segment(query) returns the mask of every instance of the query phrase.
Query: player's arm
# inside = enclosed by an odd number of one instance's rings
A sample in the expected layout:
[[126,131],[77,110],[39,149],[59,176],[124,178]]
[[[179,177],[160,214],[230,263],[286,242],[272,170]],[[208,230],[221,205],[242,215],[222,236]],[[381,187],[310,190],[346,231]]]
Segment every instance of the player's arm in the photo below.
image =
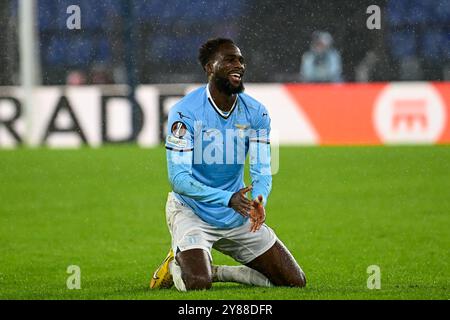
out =
[[232,207],[239,213],[246,216],[251,209],[251,201],[244,196],[252,188],[244,188],[235,193],[228,191],[208,186],[197,180],[192,174],[192,163],[194,152],[194,144],[193,127],[187,120],[181,121],[174,117],[169,116],[168,129],[168,134],[166,140],[166,151],[169,179],[174,192],[194,199],[198,201]]
[[249,151],[250,157],[250,174],[253,186],[252,195],[253,202],[252,203],[253,208],[251,212],[252,231],[257,231],[265,221],[265,213],[264,206],[265,206],[272,187],[270,143],[270,118],[267,111],[264,107],[261,107],[261,111],[256,115],[258,116],[257,123],[254,130],[250,136],[250,147]]
[[267,111],[262,105],[259,112],[257,115],[256,124],[250,135],[249,140],[250,174],[253,186],[252,195],[252,199],[257,199],[261,194],[262,198],[262,204],[265,206],[272,187],[271,163],[270,142],[270,133],[271,129],[270,125],[271,121]]

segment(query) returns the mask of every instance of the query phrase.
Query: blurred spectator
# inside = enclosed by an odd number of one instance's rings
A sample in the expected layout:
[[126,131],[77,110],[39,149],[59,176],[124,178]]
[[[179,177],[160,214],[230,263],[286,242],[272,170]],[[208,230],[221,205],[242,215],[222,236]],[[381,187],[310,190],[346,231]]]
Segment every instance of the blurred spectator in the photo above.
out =
[[312,36],[311,48],[303,55],[301,64],[300,77],[301,81],[306,82],[340,82],[342,79],[342,65],[340,53],[332,47],[333,40],[331,35],[327,32],[315,31]]
[[69,72],[66,78],[66,84],[75,86],[76,85],[83,85],[87,84],[87,78],[84,72],[80,70],[74,70]]
[[360,82],[386,81],[388,79],[396,79],[396,74],[397,70],[391,66],[389,62],[389,58],[384,49],[380,47],[374,47],[373,49],[369,50],[361,61],[356,65],[355,70],[355,81]]
[[376,65],[379,59],[375,51],[371,50],[372,51],[368,51],[366,55],[362,61],[356,66],[355,71],[355,80],[358,82],[368,82],[372,79],[372,75]]
[[448,65],[446,65],[443,70],[443,80],[446,81],[450,81],[450,64]]
[[113,75],[111,69],[109,69],[107,65],[99,63],[94,65],[93,65],[90,71],[91,75],[91,83],[94,84],[109,84],[114,83],[113,79]]
[[411,57],[407,57],[403,58],[400,62],[399,69],[399,78],[400,80],[411,81],[423,79],[423,73],[421,65],[418,58],[415,56],[409,56]]

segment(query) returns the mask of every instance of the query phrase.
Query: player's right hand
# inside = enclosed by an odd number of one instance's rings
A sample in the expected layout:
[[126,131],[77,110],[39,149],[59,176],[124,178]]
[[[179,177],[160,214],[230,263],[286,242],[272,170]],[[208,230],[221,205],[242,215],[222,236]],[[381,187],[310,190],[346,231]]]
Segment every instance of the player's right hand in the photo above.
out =
[[228,206],[232,208],[240,214],[245,217],[248,217],[250,212],[252,209],[252,201],[251,201],[246,197],[246,193],[251,191],[253,187],[251,185],[242,189],[241,189],[233,194],[229,202]]

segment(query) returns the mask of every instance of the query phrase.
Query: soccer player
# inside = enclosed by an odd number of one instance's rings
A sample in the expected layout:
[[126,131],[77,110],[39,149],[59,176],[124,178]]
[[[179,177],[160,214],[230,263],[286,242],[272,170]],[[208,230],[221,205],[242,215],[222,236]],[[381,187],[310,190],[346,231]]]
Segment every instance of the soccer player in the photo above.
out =
[[[209,289],[215,281],[240,283],[259,286],[288,286],[303,287],[306,283],[306,276],[289,251],[265,223],[265,208],[272,184],[270,161],[270,118],[267,110],[261,103],[244,93],[243,77],[245,70],[244,59],[239,49],[231,39],[217,38],[206,42],[199,48],[199,60],[208,78],[208,84],[183,97],[169,112],[166,143],[168,173],[173,192],[169,193],[166,205],[166,221],[172,237],[172,248],[166,258],[154,274],[150,284],[150,288],[170,288],[173,284],[179,291]],[[212,248],[232,257],[243,265],[237,266],[212,266]],[[246,187],[243,180],[245,159],[249,153],[251,185]]]

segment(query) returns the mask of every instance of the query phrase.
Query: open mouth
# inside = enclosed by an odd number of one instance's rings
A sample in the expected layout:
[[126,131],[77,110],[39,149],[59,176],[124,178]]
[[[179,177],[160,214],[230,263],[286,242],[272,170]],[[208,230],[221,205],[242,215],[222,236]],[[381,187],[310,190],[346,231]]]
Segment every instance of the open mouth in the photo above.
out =
[[233,72],[234,73],[230,73],[229,75],[233,80],[237,81],[241,81],[242,77],[242,74],[241,73]]

